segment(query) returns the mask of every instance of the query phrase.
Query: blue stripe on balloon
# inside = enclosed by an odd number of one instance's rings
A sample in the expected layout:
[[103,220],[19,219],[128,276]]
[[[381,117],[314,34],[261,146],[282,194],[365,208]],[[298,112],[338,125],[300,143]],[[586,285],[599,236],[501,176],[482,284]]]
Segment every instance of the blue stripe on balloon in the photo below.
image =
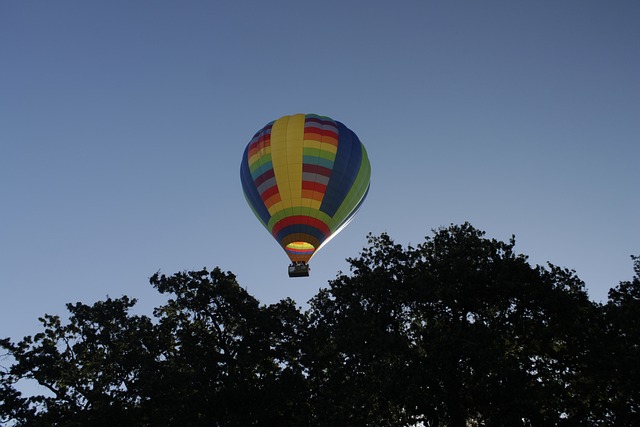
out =
[[333,160],[331,160],[315,155],[307,155],[303,156],[303,164],[309,164],[316,165],[324,167],[328,169],[332,169],[333,167]]
[[256,187],[248,165],[248,145],[244,152],[240,173],[242,186],[246,199],[266,227],[271,216],[260,195]]
[[275,236],[275,237],[278,242],[282,242],[283,239],[289,235],[299,233],[307,234],[316,238],[320,244],[325,240],[325,236],[323,232],[312,226],[307,224],[297,224],[285,227]]
[[362,165],[362,147],[357,135],[340,122],[336,121],[339,136],[336,157],[333,167],[331,177],[321,205],[320,210],[330,216],[333,217],[340,206],[348,194],[355,180]]

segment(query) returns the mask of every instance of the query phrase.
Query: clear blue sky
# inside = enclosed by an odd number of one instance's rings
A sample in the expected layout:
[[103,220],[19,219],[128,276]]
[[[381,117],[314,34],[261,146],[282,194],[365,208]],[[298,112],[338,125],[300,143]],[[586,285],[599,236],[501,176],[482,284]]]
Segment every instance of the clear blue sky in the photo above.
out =
[[[366,233],[388,232],[399,244],[418,244],[433,228],[466,221],[503,241],[515,233],[518,251],[529,255],[533,264],[549,262],[578,271],[594,301],[605,301],[608,289],[633,276],[630,254],[640,254],[640,166],[640,3],[636,1],[323,1],[6,1],[0,2],[0,335],[18,338],[38,331],[37,317],[45,313],[65,315],[64,302],[91,302],[124,294],[139,298],[139,311],[147,314],[163,300],[148,284],[148,277],[159,270],[166,273],[217,266],[235,273],[240,283],[265,304],[290,296],[302,305],[341,270],[348,271],[347,257],[356,256],[366,244]],[[351,225],[314,257],[310,279],[288,279],[288,258],[253,216],[242,195],[238,172],[242,153],[253,133],[275,118],[300,112],[327,115],[345,123],[357,133],[369,152],[373,172],[370,195]]]

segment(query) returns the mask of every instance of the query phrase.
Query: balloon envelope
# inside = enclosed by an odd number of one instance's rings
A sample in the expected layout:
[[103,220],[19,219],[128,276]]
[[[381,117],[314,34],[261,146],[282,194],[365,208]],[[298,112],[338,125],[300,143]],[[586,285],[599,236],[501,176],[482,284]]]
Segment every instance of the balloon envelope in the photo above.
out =
[[369,189],[371,168],[366,150],[355,134],[343,124],[328,117],[311,114],[298,114],[284,117],[269,123],[254,135],[244,151],[240,174],[245,197],[256,216],[282,247],[293,262],[308,262],[313,255],[351,220],[365,198]]

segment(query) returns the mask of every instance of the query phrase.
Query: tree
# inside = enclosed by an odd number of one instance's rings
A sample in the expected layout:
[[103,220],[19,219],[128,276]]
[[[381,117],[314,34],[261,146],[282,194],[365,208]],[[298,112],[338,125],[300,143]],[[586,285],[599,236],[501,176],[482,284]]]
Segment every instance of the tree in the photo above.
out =
[[[0,340],[10,365],[0,370],[0,422],[12,426],[51,426],[66,427],[90,425],[149,426],[449,426],[634,425],[639,423],[640,375],[636,365],[640,357],[640,259],[634,256],[635,277],[610,291],[607,305],[591,303],[576,272],[552,265],[530,266],[526,256],[515,253],[515,238],[506,243],[489,238],[467,223],[437,230],[416,247],[398,245],[386,234],[369,237],[369,246],[350,262],[351,274],[341,273],[312,299],[305,313],[290,298],[268,306],[262,305],[238,284],[234,275],[219,269],[183,272],[169,276],[154,274],[149,282],[168,300],[154,311],[152,317],[130,314],[135,301],[125,296],[89,304],[68,304],[68,322],[46,314],[41,320],[44,331],[15,343],[8,339]],[[37,382],[48,392],[24,397],[18,387],[24,379]]]
[[[3,397],[0,401],[2,418],[15,420],[17,424],[30,426],[137,425],[141,415],[139,408],[144,396],[144,383],[149,371],[153,371],[157,352],[152,324],[149,318],[144,316],[132,316],[127,313],[136,302],[126,297],[98,302],[91,306],[79,303],[66,305],[71,315],[68,324],[63,324],[58,316],[45,315],[41,320],[45,331],[14,344],[5,339],[0,344],[16,361],[7,372],[0,373],[3,386]],[[12,386],[21,380],[34,380],[50,392],[45,395],[22,397]]]
[[[580,281],[572,272],[554,267],[530,267],[525,256],[514,254],[514,240],[505,243],[483,237],[484,233],[466,224],[439,230],[418,247],[404,249],[384,234],[379,237],[370,236],[370,245],[358,258],[350,260],[353,275],[341,275],[313,300],[310,317],[313,323],[314,345],[308,355],[317,425],[406,425],[419,422],[429,425],[463,426],[473,423],[484,425],[557,425],[574,417],[571,385],[581,374],[575,369],[588,341],[584,327],[594,312]],[[339,411],[328,411],[329,407],[339,407]]]
[[[0,344],[16,361],[6,372],[0,372],[2,397],[0,401],[0,417],[21,426],[196,426],[299,425],[307,412],[303,370],[300,364],[298,340],[304,325],[304,317],[289,299],[267,307],[261,305],[237,284],[234,275],[216,269],[176,274],[169,277],[157,274],[150,281],[159,291],[174,297],[155,311],[156,322],[145,316],[133,316],[128,313],[136,302],[126,297],[99,302],[91,306],[78,303],[66,305],[71,315],[68,324],[63,324],[58,316],[42,317],[44,332],[14,344],[5,338]],[[22,379],[32,379],[49,390],[50,394],[23,397],[14,386]]]
[[303,369],[300,364],[298,338],[304,328],[304,318],[291,300],[284,300],[277,304],[265,307],[238,285],[233,275],[215,268],[211,273],[206,271],[179,273],[170,277],[154,275],[150,282],[162,293],[168,293],[174,296],[165,306],[156,309],[155,316],[160,320],[158,329],[165,351],[160,361],[161,367],[155,381],[151,400],[159,413],[150,425],[231,426],[268,425],[300,425],[307,413]]
[[594,365],[592,371],[595,377],[594,383],[598,385],[603,399],[600,406],[600,417],[608,425],[626,426],[631,425],[640,425],[640,371],[638,367],[640,360],[640,257],[632,256],[635,274],[631,281],[624,281],[609,291],[607,304],[604,308],[604,332],[596,342],[600,351],[593,361]]

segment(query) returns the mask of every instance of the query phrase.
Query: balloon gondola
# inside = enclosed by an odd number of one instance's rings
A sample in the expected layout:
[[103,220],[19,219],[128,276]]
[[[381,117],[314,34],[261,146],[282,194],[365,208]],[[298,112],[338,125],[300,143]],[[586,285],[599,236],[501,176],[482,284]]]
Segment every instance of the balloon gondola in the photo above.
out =
[[282,117],[267,124],[254,135],[244,151],[240,172],[243,191],[247,201],[258,219],[282,247],[291,261],[288,271],[290,277],[304,277],[309,275],[309,259],[349,223],[359,209],[369,190],[371,169],[366,150],[354,132],[341,123],[328,117],[311,114],[296,114]]

